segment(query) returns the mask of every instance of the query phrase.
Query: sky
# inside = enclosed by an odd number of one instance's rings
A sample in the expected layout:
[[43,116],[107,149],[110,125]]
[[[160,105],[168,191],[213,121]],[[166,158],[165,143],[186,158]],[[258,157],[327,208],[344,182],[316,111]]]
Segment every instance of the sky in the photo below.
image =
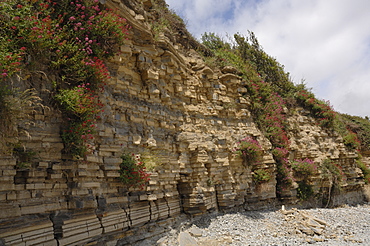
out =
[[190,33],[196,38],[200,40],[202,33],[211,32],[223,37],[226,41],[236,33],[247,35],[248,30],[254,32],[260,44],[267,53],[285,66],[285,70],[290,73],[293,82],[298,83],[305,82],[308,88],[312,88],[312,90],[319,99],[328,100],[335,110],[341,113],[360,116],[370,116],[370,0],[231,0],[165,0],[170,8],[183,18]]

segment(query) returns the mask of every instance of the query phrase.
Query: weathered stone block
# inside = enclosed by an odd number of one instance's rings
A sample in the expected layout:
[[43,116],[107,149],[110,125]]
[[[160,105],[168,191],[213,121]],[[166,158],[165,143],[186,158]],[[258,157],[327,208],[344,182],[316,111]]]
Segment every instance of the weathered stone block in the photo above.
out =
[[14,177],[10,176],[0,176],[0,183],[3,182],[4,184],[4,182],[8,183],[9,181],[9,183],[13,181],[14,179]]
[[22,216],[23,215],[34,214],[38,214],[45,213],[46,210],[46,206],[43,204],[39,204],[41,205],[33,206],[25,206],[20,208]]
[[16,175],[16,170],[14,169],[10,169],[6,170],[2,170],[2,175],[5,176],[12,176]]
[[15,190],[15,185],[12,183],[1,183],[0,186],[0,191],[8,191]]
[[105,173],[106,177],[116,178],[120,177],[120,173],[117,171],[106,171]]
[[19,206],[14,205],[10,205],[4,204],[4,205],[0,203],[2,208],[1,210],[0,208],[0,218],[10,218],[17,217],[21,216],[21,210]]
[[11,201],[12,200],[16,200],[17,199],[16,192],[14,191],[12,192],[8,192],[6,196],[6,200]]
[[126,213],[122,210],[118,210],[120,211],[116,211],[103,214],[103,216],[101,219],[102,225],[105,233],[118,230],[122,230],[128,227],[129,223]]
[[36,224],[30,224],[22,228],[19,228],[2,232],[0,232],[0,237],[5,241],[6,245],[56,245],[56,241],[54,239],[53,226],[51,222]]
[[103,157],[99,156],[88,155],[86,158],[86,159],[88,162],[99,163],[103,163]]

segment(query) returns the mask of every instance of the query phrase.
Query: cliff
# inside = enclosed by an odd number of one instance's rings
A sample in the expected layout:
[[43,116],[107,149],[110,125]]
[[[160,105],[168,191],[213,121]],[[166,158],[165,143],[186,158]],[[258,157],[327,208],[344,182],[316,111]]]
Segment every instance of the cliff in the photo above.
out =
[[[255,121],[244,79],[233,66],[209,67],[198,49],[206,49],[185,33],[173,35],[165,28],[157,32],[153,31],[153,22],[159,15],[155,8],[159,3],[148,1],[122,1],[115,0],[104,3],[110,8],[117,8],[119,14],[125,18],[131,27],[128,37],[120,47],[118,53],[106,62],[111,77],[98,95],[103,109],[99,114],[95,137],[90,142],[90,151],[81,159],[66,153],[61,133],[66,125],[66,120],[61,107],[56,106],[50,98],[47,75],[40,73],[26,80],[16,80],[20,88],[34,88],[44,107],[38,106],[28,114],[30,124],[24,125],[24,119],[17,124],[27,131],[28,136],[19,131],[8,138],[8,142],[18,138],[20,145],[2,153],[0,159],[0,245],[121,245],[130,244],[165,232],[180,219],[188,215],[196,216],[213,211],[236,209],[259,209],[288,203],[300,206],[320,206],[362,202],[366,194],[362,170],[357,167],[358,152],[347,148],[342,137],[331,129],[320,126],[307,110],[297,105],[283,111],[290,146],[287,158],[291,160],[311,159],[319,168],[327,160],[333,161],[341,167],[343,179],[336,188],[331,176],[320,169],[307,179],[298,175],[288,189],[277,194],[277,161],[273,154],[273,145]],[[121,155],[128,151],[152,164],[150,179],[143,189],[124,185],[120,179]],[[259,161],[250,166],[243,157],[234,153],[241,141],[247,137],[257,141],[261,148]],[[305,201],[296,193],[300,184],[308,184],[314,195]],[[263,170],[270,177],[259,182],[255,177],[259,170]],[[363,161],[369,164],[369,158],[364,153]]]

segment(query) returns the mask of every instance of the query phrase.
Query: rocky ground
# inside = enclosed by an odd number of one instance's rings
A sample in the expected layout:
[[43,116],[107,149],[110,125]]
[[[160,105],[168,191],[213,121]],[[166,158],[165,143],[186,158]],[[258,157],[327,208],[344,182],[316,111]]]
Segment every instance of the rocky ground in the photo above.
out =
[[322,245],[370,245],[370,203],[356,206],[344,206],[337,208],[327,209],[323,208],[309,209],[289,209],[269,211],[251,211],[223,214],[215,214],[202,217],[192,222],[185,223],[180,231],[173,230],[166,236],[156,241],[151,245],[168,246],[211,246],[232,245],[236,246],[255,245],[307,245],[311,244]]

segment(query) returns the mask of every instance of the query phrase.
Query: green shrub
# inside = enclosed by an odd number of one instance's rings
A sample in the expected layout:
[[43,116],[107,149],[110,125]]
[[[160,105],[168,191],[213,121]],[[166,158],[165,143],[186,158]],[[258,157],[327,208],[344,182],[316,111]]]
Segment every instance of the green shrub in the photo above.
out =
[[256,169],[258,170],[254,170],[252,176],[253,181],[258,184],[266,182],[269,182],[271,180],[272,176],[269,171],[268,171],[264,169]]
[[312,160],[311,160],[307,158],[303,160],[302,159],[298,159],[294,160],[291,162],[291,166],[297,176],[304,177],[304,179],[307,179],[311,176],[316,174],[317,172],[317,167]]
[[349,148],[349,149],[356,150],[360,148],[360,143],[356,134],[353,132],[349,130],[348,129],[346,133],[343,137],[343,139],[345,146]]
[[309,178],[316,174],[317,174],[317,167],[311,159],[305,158],[307,159],[296,159],[292,161],[290,161],[286,159],[285,160],[286,165],[290,164],[292,172],[294,173],[294,177],[291,182],[292,184],[292,181],[300,180],[301,181],[297,181],[298,185],[297,192],[297,197],[302,200],[306,200],[313,196],[313,192],[314,194],[312,187],[309,183]]
[[302,182],[298,182],[297,195],[297,197],[301,200],[307,200],[313,196],[314,194],[313,187],[305,181],[300,181]]
[[321,165],[321,171],[324,178],[329,179],[333,185],[339,186],[345,179],[346,177],[343,171],[342,172],[342,167],[337,164],[332,160],[328,159],[325,159]]
[[284,148],[277,147],[273,149],[272,152],[273,156],[277,159],[281,160],[287,157],[287,156],[289,152],[288,150]]

